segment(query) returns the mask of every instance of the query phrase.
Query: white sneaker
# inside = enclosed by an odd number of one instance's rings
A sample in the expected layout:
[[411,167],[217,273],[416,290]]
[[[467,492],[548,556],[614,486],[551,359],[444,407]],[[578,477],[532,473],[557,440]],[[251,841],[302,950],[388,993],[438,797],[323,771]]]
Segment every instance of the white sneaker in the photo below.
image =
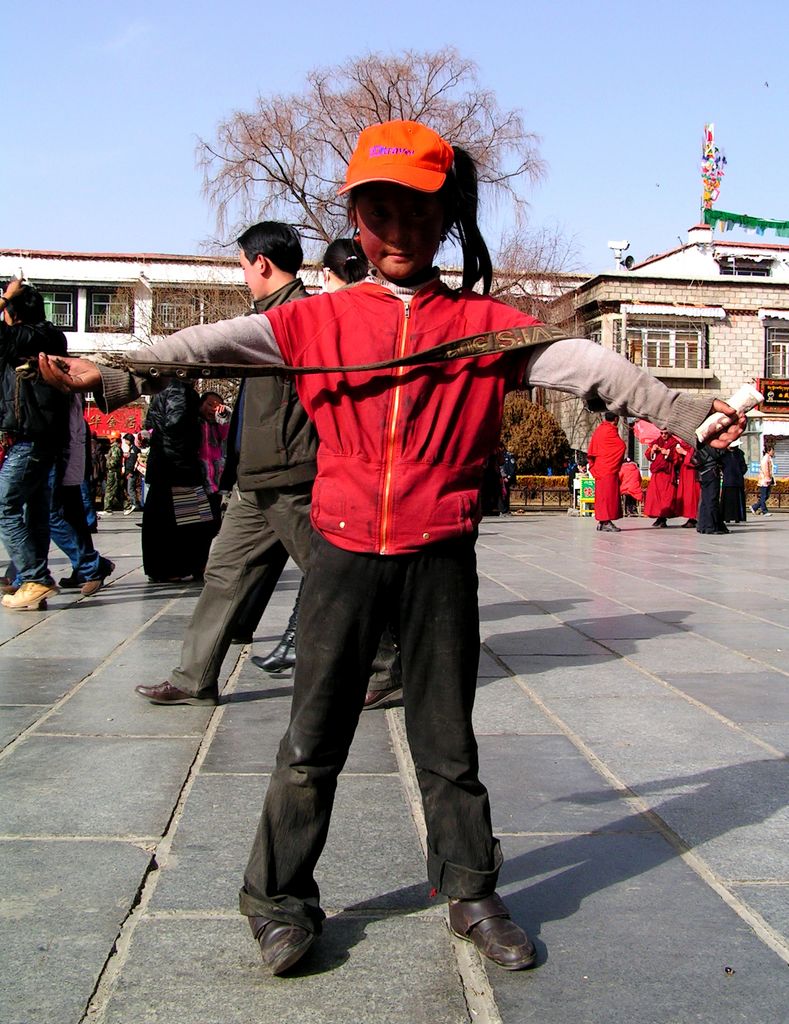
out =
[[769,517],[773,514],[768,512],[764,512],[760,514],[764,517]]

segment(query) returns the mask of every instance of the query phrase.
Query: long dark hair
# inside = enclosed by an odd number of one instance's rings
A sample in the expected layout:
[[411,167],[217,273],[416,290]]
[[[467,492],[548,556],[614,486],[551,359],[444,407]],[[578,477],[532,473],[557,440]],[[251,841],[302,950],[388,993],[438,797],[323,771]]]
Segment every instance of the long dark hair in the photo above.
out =
[[477,219],[479,201],[477,169],[474,160],[466,150],[453,145],[454,163],[439,194],[443,202],[445,211],[444,235],[456,238],[460,245],[463,257],[463,272],[462,283],[464,288],[471,288],[481,279],[483,294],[489,294],[492,281],[492,265],[489,251],[478,226]]

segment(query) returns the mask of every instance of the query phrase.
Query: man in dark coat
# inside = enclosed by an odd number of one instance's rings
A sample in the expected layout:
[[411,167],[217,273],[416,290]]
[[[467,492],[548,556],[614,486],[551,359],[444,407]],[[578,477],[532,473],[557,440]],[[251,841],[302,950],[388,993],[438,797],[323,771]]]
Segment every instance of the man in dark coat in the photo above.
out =
[[[136,686],[136,693],[156,704],[216,704],[218,697],[218,681],[221,665],[233,639],[251,640],[239,634],[243,628],[253,629],[263,613],[290,556],[304,572],[308,568],[312,530],[309,510],[316,468],[317,434],[297,396],[292,376],[271,376],[246,378],[235,404],[229,430],[227,458],[220,487],[232,489],[228,507],[210,552],[205,572],[205,584],[184,637],[179,666],[172,671],[171,678],[155,686]],[[291,226],[275,222],[263,222],[246,230],[239,238],[241,267],[258,313],[309,295],[297,275],[304,258],[298,234]],[[392,690],[398,668],[387,650],[379,663],[384,681],[370,683],[372,690]]]

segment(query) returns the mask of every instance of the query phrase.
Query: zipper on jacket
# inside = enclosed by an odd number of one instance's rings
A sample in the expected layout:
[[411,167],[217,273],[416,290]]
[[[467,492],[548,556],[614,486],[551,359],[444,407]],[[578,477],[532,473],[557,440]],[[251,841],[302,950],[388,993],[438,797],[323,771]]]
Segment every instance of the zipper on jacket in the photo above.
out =
[[[396,385],[393,390],[390,421],[386,441],[385,465],[381,522],[379,536],[379,554],[386,554],[392,510],[392,489],[396,439],[401,399],[401,385]],[[404,313],[403,324],[396,358],[402,358],[406,353],[410,313],[410,300],[404,302]],[[397,367],[394,376],[402,376],[406,368]]]

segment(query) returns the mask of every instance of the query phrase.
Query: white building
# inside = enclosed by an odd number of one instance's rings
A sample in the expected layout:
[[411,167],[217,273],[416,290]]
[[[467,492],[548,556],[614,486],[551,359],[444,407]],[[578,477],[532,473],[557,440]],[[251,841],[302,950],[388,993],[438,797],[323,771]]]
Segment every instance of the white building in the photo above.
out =
[[[714,238],[712,228],[701,224],[690,229],[687,243],[663,254],[653,256],[629,270],[621,268],[592,277],[553,304],[550,320],[571,332],[585,335],[626,356],[670,385],[693,393],[728,396],[744,381],[755,380],[766,401],[750,414],[745,453],[752,467],[758,460],[765,437],[777,437],[777,475],[789,476],[789,245],[754,242],[732,242]],[[582,436],[589,424],[568,406],[562,417],[578,435],[570,443],[584,449],[586,438]]]

